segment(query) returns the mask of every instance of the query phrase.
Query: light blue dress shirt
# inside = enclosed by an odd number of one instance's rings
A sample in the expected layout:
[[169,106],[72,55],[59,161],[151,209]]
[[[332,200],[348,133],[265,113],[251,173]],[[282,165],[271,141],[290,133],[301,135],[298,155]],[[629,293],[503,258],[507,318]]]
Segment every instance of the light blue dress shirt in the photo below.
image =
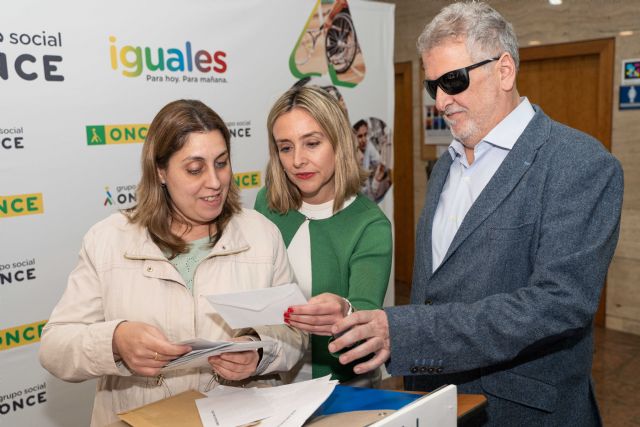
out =
[[522,133],[533,117],[535,112],[527,98],[523,97],[517,107],[510,113],[479,142],[474,148],[474,162],[469,166],[462,142],[454,139],[448,148],[449,153],[453,159],[448,176],[439,199],[432,226],[432,258],[433,272],[439,267],[456,233],[470,208],[497,170],[511,150]]

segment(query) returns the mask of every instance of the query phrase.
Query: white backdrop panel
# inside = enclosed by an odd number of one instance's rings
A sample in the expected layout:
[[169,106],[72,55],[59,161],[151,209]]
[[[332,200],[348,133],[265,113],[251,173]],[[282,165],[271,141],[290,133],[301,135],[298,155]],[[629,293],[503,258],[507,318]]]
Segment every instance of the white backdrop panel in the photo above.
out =
[[[169,0],[115,1],[106,2],[26,0],[4,4],[0,16],[0,171],[0,426],[87,426],[96,381],[75,385],[56,380],[40,367],[37,358],[39,331],[65,288],[67,276],[74,267],[83,234],[93,224],[118,209],[131,206],[139,176],[140,143],[89,145],[93,129],[105,129],[105,140],[110,126],[125,125],[140,134],[160,108],[170,101],[181,98],[199,99],[209,105],[238,133],[232,142],[232,162],[235,173],[259,173],[259,183],[242,188],[242,202],[250,208],[262,183],[267,154],[266,116],[274,100],[297,80],[290,69],[289,58],[306,23],[316,4],[316,0],[193,0],[177,3]],[[348,106],[351,121],[376,118],[386,123],[389,137],[393,123],[393,5],[352,0],[349,4],[366,70],[363,80],[353,87],[337,85]],[[194,58],[201,49],[218,57],[220,72],[198,70]],[[136,49],[143,53],[148,46],[154,64],[161,48],[165,57],[165,70],[153,71]],[[179,54],[191,57],[191,69],[171,71],[166,60]],[[393,201],[390,189],[379,204],[392,219]]]

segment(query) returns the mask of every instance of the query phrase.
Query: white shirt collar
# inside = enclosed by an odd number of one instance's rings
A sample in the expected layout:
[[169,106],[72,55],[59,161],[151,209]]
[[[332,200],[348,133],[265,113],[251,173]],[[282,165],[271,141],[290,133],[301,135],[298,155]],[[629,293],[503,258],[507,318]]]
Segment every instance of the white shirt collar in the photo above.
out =
[[495,146],[501,147],[505,149],[511,150],[516,142],[536,113],[526,97],[521,97],[519,105],[491,130],[483,140]]

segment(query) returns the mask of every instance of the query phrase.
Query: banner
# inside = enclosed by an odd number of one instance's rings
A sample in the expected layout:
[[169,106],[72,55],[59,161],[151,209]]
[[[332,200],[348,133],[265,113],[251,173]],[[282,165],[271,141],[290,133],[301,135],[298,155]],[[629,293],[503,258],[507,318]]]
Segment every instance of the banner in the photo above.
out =
[[0,426],[32,425],[45,426],[88,425],[96,381],[72,385],[53,378],[39,364],[37,356],[41,331],[66,286],[67,277],[75,265],[82,238],[90,226],[112,213],[136,204],[135,190],[140,176],[140,148],[153,117],[166,103],[181,98],[201,100],[222,116],[232,133],[232,164],[244,206],[252,207],[257,192],[264,184],[264,171],[268,154],[266,118],[272,103],[293,84],[319,84],[340,97],[348,109],[351,123],[365,122],[367,134],[362,138],[361,160],[372,173],[363,191],[378,202],[391,219],[393,210],[392,190],[393,58],[393,5],[355,0],[322,1],[318,0],[192,0],[180,3],[164,0],[94,2],[27,0],[4,4],[0,20],[0,309]]

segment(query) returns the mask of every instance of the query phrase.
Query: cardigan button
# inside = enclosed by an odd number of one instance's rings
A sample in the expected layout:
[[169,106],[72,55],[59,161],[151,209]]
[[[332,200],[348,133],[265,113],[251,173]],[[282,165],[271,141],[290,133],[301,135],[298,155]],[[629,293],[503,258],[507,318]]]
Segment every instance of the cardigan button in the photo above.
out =
[[410,372],[414,374],[418,372],[418,367],[414,366],[412,368],[411,366]]
[[432,305],[433,303],[434,302],[430,299],[426,299],[425,302],[426,305]]
[[146,270],[146,271],[150,273],[151,271],[152,273],[153,269],[151,266],[148,266]]

